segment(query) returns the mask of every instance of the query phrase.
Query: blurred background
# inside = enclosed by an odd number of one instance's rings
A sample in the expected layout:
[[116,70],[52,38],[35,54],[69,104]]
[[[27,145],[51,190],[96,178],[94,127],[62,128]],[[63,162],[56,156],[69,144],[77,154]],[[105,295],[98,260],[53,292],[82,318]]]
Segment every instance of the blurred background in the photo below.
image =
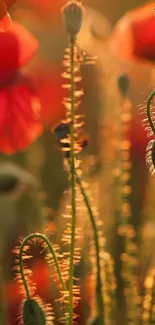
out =
[[[128,159],[130,163],[129,195],[127,201],[130,206],[130,222],[135,230],[134,235],[138,250],[138,264],[136,268],[136,273],[140,290],[144,290],[142,285],[148,265],[153,267],[154,263],[153,248],[155,239],[154,230],[155,225],[154,214],[154,203],[155,189],[154,180],[149,174],[145,160],[145,152],[148,141],[146,133],[143,129],[139,114],[138,107],[144,105],[148,95],[154,87],[154,57],[138,56],[136,60],[123,58],[115,54],[115,50],[110,42],[114,39],[119,46],[119,33],[115,35],[115,26],[123,16],[133,10],[132,17],[136,14],[134,12],[137,6],[147,5],[147,1],[133,0],[122,1],[118,0],[83,0],[83,4],[86,8],[83,25],[77,41],[82,50],[93,56],[97,56],[96,65],[83,65],[81,86],[84,90],[83,100],[79,110],[84,116],[85,123],[84,131],[89,140],[88,145],[81,154],[83,177],[91,186],[100,217],[104,225],[104,233],[107,243],[107,248],[115,262],[115,273],[118,284],[117,296],[118,300],[118,308],[116,320],[116,324],[124,324],[123,317],[124,301],[122,297],[122,281],[120,277],[120,257],[122,246],[117,230],[119,223],[119,200],[118,196],[119,182],[119,173],[117,176],[118,159],[117,155],[120,138],[120,115],[129,108],[132,117],[129,121],[127,132],[123,130],[125,134],[125,140],[129,142]],[[60,10],[66,0],[19,0],[10,8],[11,18],[27,28],[39,42],[39,48],[37,53],[21,71],[30,79],[35,79],[36,75],[42,76],[42,70],[48,72],[48,82],[42,95],[46,111],[43,117],[44,123],[44,133],[27,150],[8,155],[1,151],[0,158],[0,204],[1,210],[0,225],[1,281],[4,282],[2,296],[2,305],[6,311],[5,320],[2,324],[10,325],[17,324],[15,319],[16,311],[19,301],[14,301],[15,284],[12,269],[14,258],[12,251],[17,242],[18,238],[27,234],[31,231],[45,229],[54,234],[55,243],[60,241],[60,233],[56,231],[61,228],[61,214],[69,197],[63,193],[68,187],[68,176],[64,169],[63,162],[63,157],[57,137],[53,130],[63,117],[64,113],[61,102],[64,94],[61,88],[62,79],[61,75],[64,70],[62,62],[67,41],[67,37],[63,27]],[[36,251],[36,262],[34,268],[40,293],[48,300],[51,295],[45,267],[40,260],[39,255]],[[87,300],[91,289],[87,288],[88,293],[83,296],[83,306],[79,306],[80,318],[78,322],[82,324],[86,317],[84,311],[89,305]],[[126,49],[132,46],[129,33],[122,41]],[[121,77],[128,81],[127,91],[122,90],[119,81]],[[82,275],[83,285],[87,286],[87,277]],[[79,244],[84,250],[84,244],[81,240]],[[79,226],[83,228],[83,222],[79,220]],[[84,274],[78,268],[79,275]],[[152,8],[155,7],[155,3],[152,1]]]

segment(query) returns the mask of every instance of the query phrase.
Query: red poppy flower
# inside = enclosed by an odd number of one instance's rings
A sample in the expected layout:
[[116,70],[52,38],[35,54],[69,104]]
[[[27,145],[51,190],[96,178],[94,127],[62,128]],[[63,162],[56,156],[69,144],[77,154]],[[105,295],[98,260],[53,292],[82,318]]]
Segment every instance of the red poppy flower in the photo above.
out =
[[37,50],[38,44],[32,35],[23,27],[17,23],[12,22],[10,28],[7,32],[0,32],[0,72],[1,70],[0,79],[0,105],[1,109],[0,114],[0,151],[10,154],[16,151],[26,149],[38,136],[41,132],[42,128],[40,124],[37,120],[33,111],[35,96],[26,79],[21,77],[17,77],[17,72],[20,67],[27,63]]
[[[65,116],[66,109],[62,103],[64,97],[68,95],[68,94],[65,89],[62,88],[62,85],[63,81],[61,77],[61,72],[59,69],[47,67],[43,66],[43,68],[38,70],[37,68],[35,73],[32,74],[37,76],[33,79],[34,90],[35,88],[37,96],[39,99],[41,108],[40,109],[40,117],[42,124],[46,127],[53,127],[59,123]],[[31,80],[32,82],[32,77]]]
[[1,73],[0,78],[0,103],[1,107],[0,120],[0,151],[9,154],[15,153],[17,151],[26,150],[37,138],[41,133],[43,129],[42,125],[52,127],[56,125],[65,115],[65,108],[62,103],[63,98],[65,95],[65,91],[61,86],[61,72],[42,65],[41,60],[38,66],[34,68],[33,72],[31,68],[31,75],[26,78],[19,74],[19,68],[28,62],[37,50],[38,44],[34,38],[24,27],[17,23],[12,22],[8,31],[4,33],[0,32],[0,42],[1,46],[0,57],[0,69]]
[[42,127],[40,121],[35,117],[35,113],[33,109],[33,105],[35,105],[36,98],[34,95],[26,80],[20,80],[15,83],[0,90],[0,105],[1,109],[0,120],[0,151],[9,154],[19,151],[27,149],[38,137],[42,131]]
[[38,48],[38,43],[37,41],[23,26],[16,22],[12,22],[8,31],[4,32],[0,32],[0,83],[0,87],[2,87],[11,80],[14,76],[17,70],[28,62],[33,56],[37,50]]
[[155,3],[154,1],[150,3],[134,10],[128,13],[117,23],[109,42],[111,49],[115,55],[122,59],[140,61],[138,60],[150,62],[151,61],[155,61],[155,15],[153,11],[155,7]]
[[10,16],[8,14],[7,10],[14,2],[14,0],[1,0],[0,3],[0,30],[4,30],[4,31],[8,29],[10,25]]

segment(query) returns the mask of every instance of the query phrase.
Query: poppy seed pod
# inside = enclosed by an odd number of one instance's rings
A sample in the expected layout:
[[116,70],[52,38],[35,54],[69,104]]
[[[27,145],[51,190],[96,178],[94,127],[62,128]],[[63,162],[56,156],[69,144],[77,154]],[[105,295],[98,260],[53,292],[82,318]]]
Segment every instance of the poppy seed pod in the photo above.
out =
[[84,8],[83,7],[79,2],[75,1],[69,1],[62,9],[64,25],[68,33],[73,37],[75,37],[79,32],[81,28],[83,17]]
[[45,325],[46,323],[45,315],[44,312],[37,302],[33,299],[27,299],[24,304],[23,311],[23,321],[24,325],[30,325],[28,324],[39,325]]

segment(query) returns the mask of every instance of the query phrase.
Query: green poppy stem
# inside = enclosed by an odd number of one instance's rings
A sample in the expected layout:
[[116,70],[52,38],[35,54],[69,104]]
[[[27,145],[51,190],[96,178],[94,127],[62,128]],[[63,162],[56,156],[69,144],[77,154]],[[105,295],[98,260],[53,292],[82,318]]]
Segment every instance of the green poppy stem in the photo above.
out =
[[[24,238],[24,239],[21,244],[19,254],[19,258],[20,272],[25,290],[27,297],[27,299],[31,299],[31,297],[26,278],[24,271],[23,260],[23,254],[24,248],[27,244],[28,241],[35,238],[40,239],[46,243],[50,252],[52,255],[59,277],[63,292],[65,293],[67,292],[67,288],[64,280],[63,277],[59,264],[56,254],[50,242],[47,237],[46,238],[43,234],[37,233],[33,233]],[[66,311],[68,307],[68,305],[66,301],[65,300],[66,304]],[[67,315],[66,316],[67,318]]]
[[74,106],[75,100],[75,91],[74,70],[74,56],[75,38],[71,37],[70,42],[70,48],[71,52],[70,59],[70,67],[71,81],[70,79],[71,85],[70,83],[71,88],[70,92],[71,106],[71,110],[70,137],[71,141],[70,162],[70,173],[71,181],[70,179],[71,187],[71,197],[72,215],[71,236],[70,257],[69,281],[69,295],[70,293],[69,300],[69,325],[72,325],[73,321],[73,315],[74,301],[73,288],[74,282],[73,284],[74,270],[74,258],[75,242],[76,220],[76,184],[75,169],[76,171],[75,164],[75,156],[74,139],[75,131],[74,127],[75,115],[74,117],[75,110]]
[[153,91],[152,92],[149,97],[147,103],[147,115],[150,126],[155,136],[155,128],[154,124],[152,120],[151,113],[151,105],[153,98],[155,95],[155,90]]
[[94,234],[95,247],[96,251],[96,256],[97,274],[96,293],[96,297],[97,303],[98,313],[100,324],[101,325],[105,324],[104,323],[104,309],[103,294],[102,292],[103,288],[103,284],[101,280],[101,276],[100,259],[100,249],[99,244],[98,231],[95,219],[95,217],[91,208],[91,203],[90,205],[89,199],[82,184],[81,178],[76,174],[75,173],[76,177],[77,183],[79,185],[84,201],[87,207]]

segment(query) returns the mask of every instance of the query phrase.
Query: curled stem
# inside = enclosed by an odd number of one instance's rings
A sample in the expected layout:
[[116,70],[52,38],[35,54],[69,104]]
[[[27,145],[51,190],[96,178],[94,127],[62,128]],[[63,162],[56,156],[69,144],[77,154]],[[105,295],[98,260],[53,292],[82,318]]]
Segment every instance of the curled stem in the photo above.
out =
[[153,91],[152,92],[149,97],[147,103],[147,115],[150,126],[155,136],[155,128],[154,124],[152,120],[151,113],[151,105],[153,98],[155,95],[155,90]]
[[70,180],[71,186],[71,197],[72,215],[71,236],[70,258],[69,280],[69,295],[70,293],[69,300],[69,325],[72,325],[73,321],[73,312],[74,304],[73,287],[74,265],[74,259],[75,241],[76,219],[76,184],[75,169],[76,171],[75,164],[75,156],[74,139],[75,129],[74,131],[75,111],[74,105],[75,101],[75,93],[74,68],[74,54],[75,38],[71,36],[70,43],[70,48],[71,52],[70,61],[70,70],[71,78],[70,83],[71,89],[70,93],[71,105],[71,110],[70,115],[71,113],[70,119],[71,117],[70,130],[71,149],[70,154],[70,170],[71,182]]
[[[19,254],[19,258],[20,272],[25,290],[26,294],[28,299],[31,299],[31,297],[26,278],[24,271],[23,260],[23,254],[24,248],[27,244],[28,241],[34,238],[37,238],[42,240],[47,244],[48,248],[51,253],[54,260],[58,275],[59,275],[59,277],[63,292],[67,292],[67,288],[64,280],[63,277],[59,264],[56,254],[50,242],[47,237],[42,234],[38,233],[33,233],[24,238],[24,239],[21,244]],[[66,309],[67,307],[67,301],[66,303]]]
[[96,252],[96,256],[97,274],[96,295],[97,299],[97,306],[99,315],[100,325],[103,325],[104,323],[104,305],[102,291],[101,271],[100,266],[100,256],[99,258],[100,253],[99,242],[97,226],[96,224],[95,217],[91,208],[91,203],[90,205],[89,199],[82,184],[81,179],[76,172],[76,179],[79,186],[84,200],[87,207],[91,222],[94,233],[94,237]]

